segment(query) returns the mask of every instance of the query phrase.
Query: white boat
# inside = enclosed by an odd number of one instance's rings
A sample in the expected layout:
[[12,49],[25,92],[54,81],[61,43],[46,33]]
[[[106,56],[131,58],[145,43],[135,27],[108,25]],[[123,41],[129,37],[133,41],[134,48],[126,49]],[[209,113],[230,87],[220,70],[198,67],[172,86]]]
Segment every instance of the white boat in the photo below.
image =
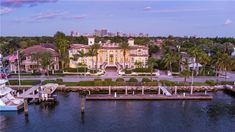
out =
[[12,89],[6,86],[7,80],[1,79],[0,80],[0,111],[16,111],[21,109],[22,107],[23,109],[24,104],[24,100],[16,97],[14,97],[15,90]]

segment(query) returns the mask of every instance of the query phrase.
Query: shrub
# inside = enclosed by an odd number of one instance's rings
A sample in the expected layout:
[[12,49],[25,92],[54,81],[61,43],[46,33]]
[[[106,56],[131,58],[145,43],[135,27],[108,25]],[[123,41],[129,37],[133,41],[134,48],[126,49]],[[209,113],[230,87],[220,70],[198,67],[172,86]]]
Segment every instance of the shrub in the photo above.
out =
[[[20,83],[21,81],[21,85],[35,85],[41,83],[41,81],[39,80],[21,80]],[[19,81],[17,80],[9,80],[10,85],[19,85]]]
[[116,82],[123,82],[126,81],[122,78],[118,78],[117,77]]
[[81,81],[77,84],[80,86],[94,86],[94,81]]
[[207,80],[204,82],[210,86],[212,86],[216,85],[216,82],[214,80]]
[[133,82],[137,83],[138,81],[136,78],[132,77],[127,81],[129,82]]
[[45,80],[41,83],[44,85],[50,83],[58,83],[54,80]]
[[176,83],[168,80],[160,80],[160,82],[162,85],[169,86],[174,86],[175,84]]
[[132,70],[129,70],[125,69],[125,74],[131,74],[132,72]]
[[112,78],[105,78],[104,81],[106,81],[111,82],[112,80]]
[[88,71],[91,73],[97,73],[97,70],[93,69]]
[[59,84],[63,84],[63,79],[58,79],[60,78],[56,79],[56,81],[55,82]]
[[79,86],[79,82],[65,82],[64,84],[67,86]]
[[221,81],[220,84],[223,85],[228,85],[226,84],[230,85],[234,85],[234,82],[226,81]]
[[156,81],[152,81],[150,82],[146,82],[145,81],[144,86],[157,86],[158,84],[158,82]]
[[142,82],[151,82],[151,80],[149,78],[145,77],[142,79]]
[[149,68],[136,68],[132,71],[135,72],[151,72],[151,69]]
[[85,72],[89,69],[86,67],[79,67],[77,68],[66,68],[65,71],[68,72]]

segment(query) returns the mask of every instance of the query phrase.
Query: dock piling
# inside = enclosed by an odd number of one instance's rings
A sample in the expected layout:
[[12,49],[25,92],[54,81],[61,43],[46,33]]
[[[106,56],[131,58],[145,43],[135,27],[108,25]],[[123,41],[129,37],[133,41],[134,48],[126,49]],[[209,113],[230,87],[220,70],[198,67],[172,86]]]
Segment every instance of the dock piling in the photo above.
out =
[[127,85],[125,88],[125,95],[127,95],[128,94]]
[[109,95],[111,95],[111,86],[109,86]]
[[28,114],[28,103],[27,99],[24,99],[24,112],[27,117]]
[[158,87],[158,95],[160,95],[161,94],[160,87],[159,85]]
[[142,95],[144,95],[144,86],[142,86]]
[[175,95],[177,95],[177,86],[175,86]]
[[82,96],[81,101],[81,113],[83,114],[85,111],[85,98],[86,97]]

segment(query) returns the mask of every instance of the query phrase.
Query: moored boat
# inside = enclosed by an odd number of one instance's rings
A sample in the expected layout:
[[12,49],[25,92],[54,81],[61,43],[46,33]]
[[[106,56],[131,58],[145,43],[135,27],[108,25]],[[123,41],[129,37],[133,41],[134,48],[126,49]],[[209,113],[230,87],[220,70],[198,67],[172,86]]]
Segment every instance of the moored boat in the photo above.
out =
[[24,100],[20,98],[15,97],[16,91],[6,86],[7,80],[1,79],[0,80],[0,111],[16,111],[21,109],[22,107],[23,109],[24,104]]

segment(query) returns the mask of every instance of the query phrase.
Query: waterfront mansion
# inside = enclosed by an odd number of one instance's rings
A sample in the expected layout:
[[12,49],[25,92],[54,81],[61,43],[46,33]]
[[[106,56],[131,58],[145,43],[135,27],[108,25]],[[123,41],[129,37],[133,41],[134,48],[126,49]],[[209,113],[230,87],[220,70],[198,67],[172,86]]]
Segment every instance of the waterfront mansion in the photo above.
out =
[[[115,67],[120,70],[126,68],[136,68],[138,63],[138,67],[145,67],[147,66],[148,54],[148,48],[147,46],[139,45],[135,45],[134,40],[135,39],[129,38],[128,41],[128,45],[129,45],[126,51],[125,57],[125,59],[123,54],[124,50],[119,46],[119,43],[113,43],[109,40],[104,43],[101,42],[97,43],[101,46],[98,50],[98,57],[94,56],[81,56],[76,59],[71,59],[69,64],[70,68],[76,68],[80,66],[79,64],[84,65],[85,65],[90,69],[92,69],[96,67],[96,59],[97,61],[97,67],[100,69],[104,69],[107,67]],[[88,53],[88,52],[91,47],[91,46],[95,44],[95,38],[93,37],[88,37],[88,44],[71,44],[70,47],[69,52],[69,56],[70,58],[74,58],[75,55],[79,56],[79,52]]]

